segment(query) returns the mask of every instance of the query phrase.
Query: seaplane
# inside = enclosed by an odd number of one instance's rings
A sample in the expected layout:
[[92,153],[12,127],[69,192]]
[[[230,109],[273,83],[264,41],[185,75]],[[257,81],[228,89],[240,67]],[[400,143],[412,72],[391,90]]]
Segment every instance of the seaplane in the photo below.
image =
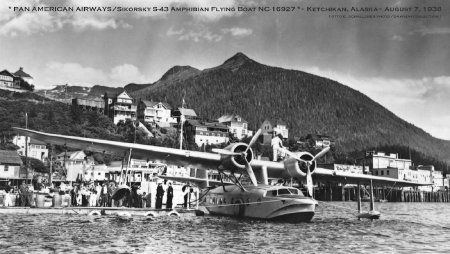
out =
[[[313,176],[318,180],[351,184],[370,184],[371,208],[370,212],[359,212],[358,218],[378,219],[381,214],[373,209],[373,185],[418,186],[424,185],[391,178],[368,175],[359,175],[319,168],[317,166],[316,160],[328,152],[329,148],[325,148],[316,155],[306,152],[291,152],[286,149],[280,149],[289,156],[281,162],[261,160],[256,158],[252,148],[261,133],[261,129],[258,130],[248,144],[243,142],[233,143],[222,149],[214,149],[210,152],[202,152],[148,145],[47,133],[33,130],[13,127],[18,133],[48,143],[97,152],[133,155],[134,158],[142,158],[165,164],[196,168],[206,183],[208,183],[206,170],[215,170],[219,173],[222,185],[208,190],[202,199],[206,209],[212,214],[294,222],[310,221],[313,217],[318,203],[313,197]],[[306,180],[307,190],[306,196],[296,188],[283,186],[273,186],[268,184],[269,178]],[[130,187],[122,183],[113,195],[115,200],[130,192]],[[223,182],[222,177],[228,177],[232,184],[228,185]],[[248,177],[249,183],[241,182],[243,174]],[[360,197],[358,197],[358,209],[361,210],[361,204]]]

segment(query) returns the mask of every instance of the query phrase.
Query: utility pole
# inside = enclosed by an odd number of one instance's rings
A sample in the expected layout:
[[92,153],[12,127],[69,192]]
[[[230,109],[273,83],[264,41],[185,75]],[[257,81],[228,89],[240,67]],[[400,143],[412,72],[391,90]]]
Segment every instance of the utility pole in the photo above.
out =
[[183,96],[181,111],[180,109],[180,150],[182,150],[183,136],[183,127],[185,119],[184,114],[183,116],[183,112],[185,101]]
[[52,175],[53,171],[52,164],[53,164],[52,157],[53,151],[53,147],[54,146],[50,145],[50,165],[49,180],[49,185],[52,186]]
[[[29,169],[28,152],[28,138],[30,137],[25,136],[25,159],[26,175],[26,182],[28,185],[28,177]],[[25,126],[27,130],[28,128],[28,116],[26,112],[25,114]]]

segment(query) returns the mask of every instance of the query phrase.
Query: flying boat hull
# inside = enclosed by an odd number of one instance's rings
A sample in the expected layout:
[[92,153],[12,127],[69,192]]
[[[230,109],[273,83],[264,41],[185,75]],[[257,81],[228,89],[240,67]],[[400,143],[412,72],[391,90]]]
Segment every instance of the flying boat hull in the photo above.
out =
[[310,221],[314,215],[317,202],[310,198],[299,195],[285,195],[273,196],[267,195],[267,192],[272,192],[271,188],[264,188],[257,187],[243,191],[233,186],[227,187],[227,191],[220,191],[221,187],[214,190],[207,194],[203,204],[210,214],[216,215],[242,217],[261,219],[292,222],[296,223],[301,222]]

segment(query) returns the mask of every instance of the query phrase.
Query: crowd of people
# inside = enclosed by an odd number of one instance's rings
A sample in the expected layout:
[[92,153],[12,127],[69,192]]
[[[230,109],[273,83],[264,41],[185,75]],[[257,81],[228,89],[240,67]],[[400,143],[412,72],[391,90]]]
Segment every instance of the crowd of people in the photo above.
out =
[[[3,202],[4,206],[36,206],[34,193],[47,193],[51,196],[57,194],[68,198],[67,205],[75,207],[121,207],[148,208],[152,208],[152,193],[142,191],[140,185],[133,185],[129,194],[118,200],[112,199],[113,194],[118,185],[115,181],[104,182],[87,182],[75,183],[61,182],[58,187],[50,186],[45,183],[26,184],[24,180],[19,186],[13,186],[9,183],[4,187]],[[166,186],[158,182],[155,192],[155,209],[162,209],[165,201],[165,208],[170,209],[174,208],[173,200],[174,196],[174,191],[172,183],[168,182]],[[185,186],[182,191],[186,193],[183,207],[187,207],[187,198],[190,188],[185,191]]]

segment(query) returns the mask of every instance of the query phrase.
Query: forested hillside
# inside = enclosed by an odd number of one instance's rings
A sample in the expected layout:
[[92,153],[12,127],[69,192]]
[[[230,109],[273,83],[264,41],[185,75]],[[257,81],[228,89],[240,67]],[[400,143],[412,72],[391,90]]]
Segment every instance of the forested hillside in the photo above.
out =
[[314,133],[330,135],[335,139],[337,150],[347,153],[354,151],[362,151],[369,148],[376,147],[401,145],[438,159],[450,161],[450,142],[434,138],[423,130],[401,119],[385,108],[360,92],[332,80],[299,71],[267,66],[250,59],[242,53],[238,53],[220,66],[175,79],[166,78],[144,88],[131,93],[134,98],[140,98],[166,101],[173,106],[180,106],[183,96],[189,108],[193,108],[199,116],[215,119],[226,113],[237,113],[243,116],[249,123],[250,128],[257,129],[264,119],[276,120],[280,119],[287,122],[290,132],[290,136],[303,136],[309,133]]

